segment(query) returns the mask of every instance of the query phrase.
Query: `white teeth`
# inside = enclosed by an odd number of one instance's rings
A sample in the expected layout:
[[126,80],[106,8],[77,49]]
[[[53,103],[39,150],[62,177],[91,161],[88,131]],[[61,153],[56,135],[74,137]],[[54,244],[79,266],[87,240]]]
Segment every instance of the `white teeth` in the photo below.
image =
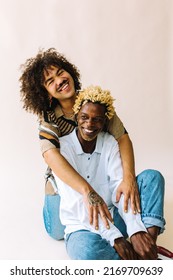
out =
[[62,88],[61,90],[65,90],[67,88],[68,84],[65,84]]
[[85,129],[84,130],[89,133],[93,133],[93,130]]
[[66,89],[68,86],[68,82],[66,82],[63,86],[58,89],[58,93],[59,92]]

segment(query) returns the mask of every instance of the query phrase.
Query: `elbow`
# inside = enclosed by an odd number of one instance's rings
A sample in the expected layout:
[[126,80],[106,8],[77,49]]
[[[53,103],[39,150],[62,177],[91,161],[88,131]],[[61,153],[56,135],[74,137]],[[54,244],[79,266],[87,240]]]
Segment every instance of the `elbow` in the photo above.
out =
[[47,163],[47,161],[49,157],[49,151],[47,151],[43,153],[43,157],[45,162]]
[[53,158],[55,154],[59,153],[59,150],[57,149],[50,149],[46,151],[45,151],[43,155],[44,160],[46,164],[50,166],[50,164],[52,160],[52,158]]

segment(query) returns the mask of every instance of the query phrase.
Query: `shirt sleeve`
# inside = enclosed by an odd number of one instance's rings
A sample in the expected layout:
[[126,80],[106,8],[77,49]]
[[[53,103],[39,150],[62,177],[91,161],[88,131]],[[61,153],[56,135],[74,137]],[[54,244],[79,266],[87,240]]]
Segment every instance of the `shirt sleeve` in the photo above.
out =
[[98,233],[100,234],[102,238],[106,239],[110,244],[113,248],[114,244],[114,240],[118,238],[123,237],[122,233],[120,232],[118,228],[109,221],[108,221],[110,228],[111,229],[107,229],[103,223],[103,222],[100,217],[99,215],[99,230],[97,230],[97,231],[92,228],[91,231],[93,231],[98,234]]
[[54,124],[50,123],[47,122],[42,119],[40,119],[38,130],[39,130],[39,135],[40,145],[41,153],[43,154],[47,151],[51,149],[53,149],[60,148],[59,137],[60,137],[60,133],[58,129]]
[[[127,233],[129,237],[138,232],[144,231],[142,232],[147,232],[147,231],[141,219],[141,215],[139,213],[135,214],[133,214],[129,202],[128,208],[129,210],[126,214],[124,211],[124,197],[122,194],[119,203],[117,203],[115,202],[116,194],[114,191],[112,194],[112,200],[117,208],[120,215],[124,221],[126,225],[127,229]],[[110,222],[109,221],[110,229],[106,229],[104,224],[100,217],[99,218],[99,234],[108,241],[109,241],[112,247],[114,244],[115,239],[122,237],[123,237],[122,233],[120,232],[118,228],[117,228]],[[98,233],[98,231],[95,231],[95,233]]]
[[109,120],[108,120],[106,124],[106,129],[104,129],[116,138],[114,139],[116,139],[120,138],[123,134],[127,133],[126,129],[125,129],[123,124],[119,117],[118,117],[116,113],[115,113],[113,117]]
[[128,212],[125,213],[124,210],[124,195],[122,194],[119,202],[117,204],[115,201],[116,193],[113,192],[112,196],[112,200],[114,200],[114,203],[117,208],[120,215],[124,221],[126,225],[127,229],[128,236],[130,237],[134,234],[138,232],[144,231],[142,232],[147,232],[147,231],[141,219],[141,215],[139,213],[135,214],[132,213],[132,208],[131,210],[130,201],[128,204]]

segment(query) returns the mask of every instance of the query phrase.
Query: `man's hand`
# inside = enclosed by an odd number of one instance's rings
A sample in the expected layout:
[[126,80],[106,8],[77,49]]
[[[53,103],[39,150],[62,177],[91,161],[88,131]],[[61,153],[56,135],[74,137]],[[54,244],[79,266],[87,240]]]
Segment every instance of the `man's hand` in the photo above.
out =
[[114,243],[114,247],[117,252],[122,259],[125,260],[137,260],[138,258],[138,257],[132,246],[130,242],[129,242],[124,238],[123,237],[121,238],[115,239]]
[[124,194],[124,211],[127,212],[128,210],[128,203],[130,200],[130,203],[132,211],[134,214],[138,212],[140,213],[140,200],[139,195],[138,188],[137,184],[136,179],[132,179],[128,180],[123,180],[117,189],[116,196],[116,202],[119,202],[121,195],[122,194]]
[[144,232],[138,232],[131,236],[131,238],[130,238],[134,251],[138,254],[139,258],[139,259],[146,260],[157,260],[157,247],[155,242],[149,234],[150,233]]
[[113,223],[113,220],[111,215],[106,204],[102,198],[93,190],[92,190],[86,195],[84,195],[84,201],[87,207],[89,214],[89,220],[90,224],[94,226],[97,231],[99,228],[99,221],[98,216],[99,214],[106,228],[108,229],[110,228],[108,220]]

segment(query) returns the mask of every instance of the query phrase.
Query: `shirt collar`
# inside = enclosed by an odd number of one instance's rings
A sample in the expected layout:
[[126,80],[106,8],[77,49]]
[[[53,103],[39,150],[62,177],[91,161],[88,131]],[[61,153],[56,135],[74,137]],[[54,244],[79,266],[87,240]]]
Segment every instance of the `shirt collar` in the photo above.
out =
[[[84,151],[83,151],[80,143],[77,136],[76,132],[77,128],[75,128],[71,134],[72,141],[73,141],[76,152],[79,156],[79,154],[84,154]],[[103,143],[103,132],[100,132],[97,137],[96,147],[93,153],[97,153],[101,154]]]

